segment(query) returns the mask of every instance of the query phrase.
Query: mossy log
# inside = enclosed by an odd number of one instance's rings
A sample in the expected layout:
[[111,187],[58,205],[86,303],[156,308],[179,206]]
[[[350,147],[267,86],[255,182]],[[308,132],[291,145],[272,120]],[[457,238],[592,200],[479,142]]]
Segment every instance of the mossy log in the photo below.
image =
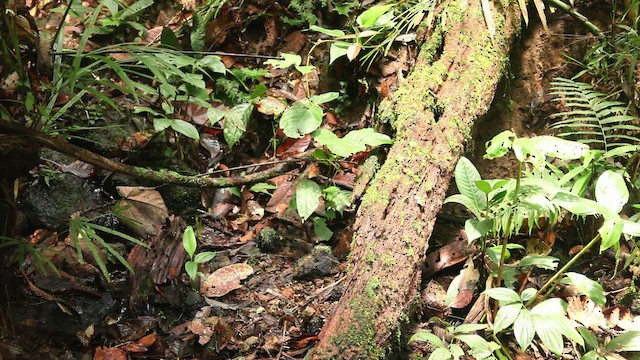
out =
[[496,26],[496,33],[492,42],[479,0],[452,0],[441,3],[433,33],[422,47],[414,70],[383,108],[383,117],[391,122],[396,132],[396,138],[386,160],[363,197],[357,216],[345,291],[334,313],[322,329],[318,343],[308,359],[374,359],[393,358],[400,344],[399,330],[409,317],[418,297],[421,283],[421,269],[437,214],[440,209],[457,161],[463,152],[465,143],[470,138],[474,121],[485,113],[491,105],[497,86],[509,62],[509,53],[521,25],[520,11],[515,1],[502,0],[490,2]]

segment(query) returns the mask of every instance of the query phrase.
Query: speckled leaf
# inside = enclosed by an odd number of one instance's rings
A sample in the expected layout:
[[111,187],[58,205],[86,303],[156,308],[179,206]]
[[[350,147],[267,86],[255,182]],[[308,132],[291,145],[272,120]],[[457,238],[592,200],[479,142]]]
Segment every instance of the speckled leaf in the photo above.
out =
[[225,295],[232,291],[241,287],[240,281],[245,279],[254,273],[251,266],[245,263],[234,264],[223,267],[210,274],[202,284],[200,288],[200,293],[207,297],[220,297]]

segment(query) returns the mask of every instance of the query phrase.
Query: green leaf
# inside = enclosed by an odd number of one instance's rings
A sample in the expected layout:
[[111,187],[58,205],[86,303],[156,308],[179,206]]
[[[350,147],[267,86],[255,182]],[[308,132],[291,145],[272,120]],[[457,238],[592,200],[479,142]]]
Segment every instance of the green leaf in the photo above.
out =
[[452,355],[448,348],[444,347],[439,347],[433,351],[429,357],[429,360],[447,360],[452,359]]
[[185,230],[183,234],[183,246],[190,258],[193,258],[197,245],[195,234],[194,230],[193,230],[192,226],[188,226]]
[[209,69],[215,73],[224,74],[226,73],[226,68],[224,64],[218,56],[212,55],[208,55],[197,61],[196,65],[201,67]]
[[535,332],[530,313],[528,309],[522,308],[520,312],[513,325],[514,335],[522,351],[525,352],[532,340]]
[[532,315],[531,319],[537,335],[545,346],[553,353],[559,356],[561,355],[564,345],[562,334],[556,325],[554,320],[548,316],[538,315]]
[[246,131],[246,128],[253,110],[252,104],[248,103],[244,103],[235,106],[226,112],[224,124],[224,138],[231,148],[235,145]]
[[587,144],[567,140],[552,136],[538,136],[529,139],[529,145],[533,148],[541,152],[545,156],[557,158],[563,160],[574,160],[586,155],[590,150]]
[[482,330],[486,330],[489,326],[486,324],[462,324],[449,331],[456,335],[463,334],[467,334],[473,332]]
[[523,306],[520,302],[501,306],[496,314],[496,317],[493,324],[493,330],[494,334],[496,334],[512,325],[518,316]]
[[610,351],[620,352],[627,351],[640,351],[640,331],[628,331],[616,337],[612,340],[606,345],[606,349]]
[[333,234],[333,230],[332,232],[327,226],[326,223],[327,219],[320,217],[314,217],[313,220],[314,232],[318,237],[321,241],[325,241],[330,240]]
[[493,220],[485,220],[467,219],[465,222],[465,232],[467,236],[467,239],[469,243],[486,235],[490,232],[493,227]]
[[310,30],[322,33],[323,34],[333,37],[338,37],[345,36],[345,32],[341,30],[335,29],[328,29],[315,25],[310,25]]
[[[154,129],[157,131],[162,131],[169,127],[170,127],[173,122],[173,120],[172,119],[164,118],[155,118],[153,121]],[[142,109],[144,108],[140,108],[138,109]]]
[[473,207],[471,211],[475,213],[480,212],[486,205],[486,195],[477,187],[476,182],[482,180],[480,175],[476,168],[470,160],[465,157],[461,157],[455,167],[455,180],[459,193],[470,199]]
[[366,129],[356,130],[350,132],[342,138],[339,138],[329,130],[321,129],[314,132],[311,136],[320,144],[326,146],[334,154],[340,157],[347,157],[358,152],[365,151],[369,145],[373,147],[385,144],[391,144],[392,140],[386,135],[375,132],[375,130],[370,128],[364,128]]
[[581,293],[586,295],[593,301],[600,306],[604,306],[606,303],[606,299],[604,290],[601,284],[598,283],[581,274],[573,272],[569,272],[565,274],[569,282],[576,286]]
[[338,98],[340,93],[336,92],[327,92],[329,93],[325,93],[318,95],[311,96],[310,101],[318,105],[320,105],[334,100]]
[[155,0],[139,0],[123,10],[117,14],[116,18],[119,20],[124,20],[133,15],[147,8],[153,4]]
[[601,243],[600,250],[601,252],[611,247],[618,243],[622,234],[623,224],[622,220],[616,213],[615,216],[612,216],[608,219],[605,218],[605,221],[598,231],[602,238]]
[[458,344],[452,343],[454,344],[450,344],[448,348],[451,353],[454,360],[458,360],[459,358],[464,357],[465,353],[461,346],[458,345]]
[[605,207],[613,213],[617,214],[621,211],[623,206],[629,201],[629,192],[625,182],[623,176],[618,173],[611,170],[607,170],[599,177],[596,183],[595,194],[597,202]]
[[417,341],[426,342],[432,345],[437,348],[447,347],[446,345],[439,337],[427,330],[420,330],[410,337],[409,343]]
[[273,190],[277,188],[277,186],[272,184],[266,183],[256,183],[250,187],[250,191],[253,192],[262,193],[267,195],[271,195],[270,191],[268,190]]
[[501,347],[494,342],[489,342],[482,337],[478,335],[472,334],[467,335],[457,335],[455,338],[463,342],[469,346],[469,354],[474,356],[477,359],[485,359],[491,356],[495,350]]
[[581,216],[600,214],[605,210],[603,206],[596,202],[576,195],[565,191],[560,191],[551,199],[552,203],[563,208],[576,215]]
[[279,56],[283,58],[282,60],[276,59],[271,59],[264,62],[265,65],[271,65],[275,69],[286,69],[292,66],[296,66],[301,64],[302,60],[300,56],[296,54],[291,54],[283,53]]
[[520,303],[521,299],[519,295],[513,290],[505,288],[492,288],[484,291],[484,293],[488,296],[492,298],[508,304],[517,302]]
[[566,310],[566,303],[562,299],[556,298],[552,298],[544,301],[538,304],[531,309],[532,315],[537,315],[551,317],[555,316],[560,317],[564,317]]
[[519,268],[523,268],[533,266],[544,269],[552,270],[558,267],[558,259],[554,257],[550,256],[532,255],[527,255],[520,260],[517,265]]
[[185,270],[192,281],[196,278],[198,270],[198,265],[199,264],[194,261],[187,261],[185,264]]
[[359,15],[356,19],[356,21],[360,28],[364,29],[369,28],[375,25],[379,18],[393,7],[393,4],[389,4],[385,5],[377,5],[370,8],[365,11]]
[[179,44],[179,42],[175,34],[171,29],[167,27],[163,27],[162,34],[161,32],[160,40],[161,44],[175,49],[180,50],[181,48]]
[[505,130],[490,140],[486,145],[486,153],[484,156],[485,159],[493,159],[498,158],[503,156],[512,148],[513,142],[517,137],[514,133],[508,130]]
[[303,179],[297,183],[295,197],[297,212],[304,222],[314,212],[320,203],[321,191],[319,185],[311,180]]
[[208,262],[215,258],[216,254],[217,253],[208,251],[206,252],[201,252],[195,255],[193,261],[199,264],[203,264]]
[[346,56],[351,43],[342,41],[336,41],[331,44],[330,49],[330,63],[331,65],[334,61],[343,56]]
[[339,188],[334,186],[330,186],[323,190],[324,197],[327,202],[326,207],[334,209],[342,215],[345,208],[351,206],[350,195],[351,197],[351,191],[343,190]]
[[590,331],[586,328],[582,326],[578,328],[580,336],[583,338],[586,345],[586,349],[590,350],[593,349],[597,349],[598,347],[598,340],[596,336]]
[[170,126],[175,131],[188,137],[198,141],[200,137],[199,133],[195,126],[185,121],[177,119],[174,119]]
[[294,104],[282,114],[280,121],[280,125],[285,135],[291,138],[299,138],[314,131],[321,125],[323,116],[323,111],[321,107],[312,103],[307,104],[300,102]]

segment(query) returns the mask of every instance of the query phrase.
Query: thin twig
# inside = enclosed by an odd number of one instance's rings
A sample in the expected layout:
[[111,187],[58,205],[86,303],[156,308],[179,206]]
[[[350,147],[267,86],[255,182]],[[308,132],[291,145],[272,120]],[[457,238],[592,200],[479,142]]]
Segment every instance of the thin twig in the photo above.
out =
[[[259,54],[252,54],[236,53],[216,51],[206,51],[184,50],[175,50],[175,51],[183,54],[196,55],[211,55],[224,56],[237,57],[252,58],[265,59],[284,60],[284,58],[276,56],[263,55]],[[87,53],[79,53],[75,51],[66,51],[54,52],[50,51],[49,54],[53,56],[59,55],[62,56],[72,56],[83,55]],[[112,50],[101,50],[99,54],[112,54],[131,53],[131,51],[114,49]],[[173,48],[168,50],[174,50]]]

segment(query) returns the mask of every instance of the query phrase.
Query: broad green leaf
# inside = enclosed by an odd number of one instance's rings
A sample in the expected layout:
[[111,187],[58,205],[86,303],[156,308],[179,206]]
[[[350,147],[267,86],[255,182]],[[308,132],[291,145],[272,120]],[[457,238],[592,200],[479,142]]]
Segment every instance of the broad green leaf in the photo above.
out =
[[218,56],[212,55],[208,55],[197,61],[197,65],[209,69],[215,73],[224,74],[226,73],[226,68],[224,64]]
[[444,200],[444,203],[456,203],[460,204],[464,206],[477,218],[482,218],[482,214],[475,209],[475,205],[474,200],[470,198],[461,194],[455,194],[448,197]]
[[613,246],[618,243],[622,234],[623,224],[622,220],[616,213],[615,216],[611,215],[609,219],[605,218],[605,221],[598,231],[602,238],[601,243],[600,250],[601,252]]
[[214,125],[222,119],[223,119],[227,112],[225,110],[221,110],[213,107],[211,107],[207,109],[207,115],[210,125]]
[[449,345],[449,350],[451,353],[454,360],[457,360],[465,355],[464,351],[460,345],[454,343]]
[[199,264],[194,261],[187,261],[185,264],[185,270],[187,273],[190,279],[193,280],[196,278],[198,270],[198,265]]
[[225,114],[224,129],[224,138],[231,148],[235,145],[246,131],[246,128],[253,110],[252,104],[248,103],[244,103],[235,106]]
[[469,351],[470,355],[472,355],[477,359],[484,359],[490,357],[494,351],[501,347],[494,342],[489,342],[482,337],[478,335],[472,334],[467,335],[458,335],[454,338],[458,339],[468,345],[470,350]]
[[569,339],[584,347],[584,340],[580,333],[577,330],[578,325],[575,321],[571,320],[564,316],[559,316],[554,318],[555,322],[559,328],[560,333]]
[[523,290],[520,295],[523,302],[525,302],[531,299],[536,294],[537,290],[534,288],[528,288],[524,290]]
[[410,337],[409,343],[417,341],[423,342],[427,342],[437,348],[446,347],[446,345],[439,337],[427,330],[420,330]]
[[275,69],[285,69],[291,66],[296,66],[301,64],[302,59],[298,54],[293,54],[281,53],[280,57],[284,58],[282,60],[276,59],[271,59],[264,62],[267,65],[271,65]]
[[194,256],[197,245],[195,234],[194,230],[193,230],[192,226],[188,226],[185,230],[183,234],[183,246],[186,252],[189,256],[191,259]]
[[514,335],[519,345],[524,353],[533,339],[535,333],[534,328],[532,321],[531,315],[528,309],[522,308],[520,312],[513,325]]
[[329,130],[319,129],[312,134],[313,138],[320,144],[326,146],[334,154],[341,157],[348,157],[358,152],[365,151],[369,145],[373,147],[385,144],[391,144],[392,140],[386,135],[375,132],[375,130],[370,128],[364,128],[366,129],[355,130],[350,132],[342,138],[339,138]]
[[507,303],[507,304],[517,302],[521,302],[520,296],[513,290],[505,288],[494,288],[485,290],[485,294],[490,297],[496,300]]
[[635,352],[640,351],[640,331],[628,331],[616,337],[612,340],[606,345],[606,349],[610,351],[620,352],[625,351],[633,351]]
[[170,126],[173,130],[181,134],[198,141],[200,137],[198,130],[191,124],[185,121],[177,119],[174,119]]
[[623,206],[629,201],[629,193],[625,182],[623,176],[618,173],[611,170],[607,170],[599,177],[596,183],[595,196],[598,203],[604,206],[613,213],[617,214],[621,211]]
[[297,183],[295,197],[297,212],[304,222],[314,212],[320,203],[321,191],[319,185],[311,180],[303,179]]
[[333,234],[333,230],[332,232],[327,226],[326,223],[327,219],[320,217],[314,217],[313,220],[314,232],[318,237],[321,241],[325,241],[330,240]]
[[319,32],[332,37],[338,37],[345,36],[345,32],[341,30],[335,29],[328,29],[315,25],[310,25],[310,30]]
[[491,230],[493,226],[493,220],[485,220],[467,219],[465,222],[465,232],[467,236],[467,241],[470,243],[477,239],[481,238],[483,236],[487,235]]
[[573,272],[569,272],[565,274],[569,282],[576,286],[579,291],[583,294],[587,295],[590,299],[600,306],[604,306],[606,303],[606,299],[604,290],[601,284],[588,278],[587,276]]
[[484,157],[486,159],[493,159],[498,158],[503,156],[512,148],[513,142],[517,137],[512,131],[505,130],[490,140],[486,145],[487,148]]
[[171,126],[173,122],[173,120],[172,119],[164,118],[155,118],[153,122],[154,128],[157,131],[162,131]]
[[588,145],[581,143],[567,140],[552,136],[548,136],[538,136],[529,139],[529,145],[539,151],[545,156],[557,158],[563,160],[574,160],[586,155],[590,150]]
[[153,4],[155,0],[139,0],[123,10],[117,14],[116,18],[120,20],[124,20],[133,15],[145,9]]
[[633,221],[627,220],[623,220],[623,225],[622,232],[626,235],[627,235],[635,237],[640,237],[640,223]]
[[476,182],[482,180],[480,175],[476,168],[470,160],[465,157],[461,157],[455,167],[455,181],[459,192],[470,199],[474,207],[470,210],[475,213],[481,211],[486,205],[486,195],[477,187]]
[[537,335],[546,347],[550,351],[558,356],[561,354],[564,346],[564,342],[562,334],[554,323],[554,319],[546,316],[538,315],[532,315],[533,324]]
[[162,45],[173,48],[178,50],[181,49],[179,42],[175,34],[171,29],[167,27],[163,27],[163,29],[160,37],[160,41]]
[[327,202],[326,207],[334,209],[342,215],[345,208],[351,206],[350,195],[351,197],[351,191],[343,190],[339,188],[334,186],[330,186],[323,190],[323,195]]
[[602,155],[603,158],[618,157],[624,156],[625,157],[629,157],[640,151],[640,146],[634,145],[624,145],[615,148],[606,152]]
[[444,347],[439,347],[434,350],[429,357],[428,360],[447,360],[452,359],[452,355],[448,348]]
[[552,203],[563,208],[576,215],[581,216],[600,214],[606,209],[603,206],[596,202],[576,195],[565,191],[560,191],[551,199]]
[[489,327],[488,326],[487,324],[462,324],[449,331],[456,335],[461,334],[466,334],[477,331],[481,330],[485,330]]
[[500,306],[493,324],[493,332],[496,334],[512,325],[518,316],[523,306],[522,303],[512,303],[512,304]]
[[596,336],[590,331],[586,328],[581,326],[578,329],[580,335],[583,339],[588,350],[592,349],[596,349],[598,346],[598,340]]
[[351,44],[352,43],[341,41],[336,41],[331,44],[330,49],[330,63],[331,65],[334,61],[343,56],[346,56],[348,49]]
[[336,92],[328,92],[318,95],[311,96],[310,100],[314,103],[320,105],[334,100],[338,98],[340,93]]
[[375,25],[379,18],[393,7],[392,3],[385,5],[377,5],[370,8],[365,11],[359,15],[356,19],[356,21],[360,28],[364,29],[369,28]]
[[216,255],[216,253],[214,252],[207,251],[205,252],[201,252],[195,255],[193,261],[199,264],[203,264],[208,262],[212,260]]
[[537,315],[551,317],[553,316],[564,317],[566,312],[566,303],[562,299],[556,298],[552,298],[544,301],[538,304],[531,309],[531,315]]
[[314,131],[321,125],[323,116],[323,111],[321,107],[313,103],[307,104],[299,102],[294,104],[282,114],[280,121],[280,125],[285,135],[291,138],[299,138]]
[[528,267],[529,266],[533,266],[544,269],[552,270],[558,267],[558,259],[554,257],[550,256],[534,255],[527,255],[520,260],[517,265],[520,268]]

